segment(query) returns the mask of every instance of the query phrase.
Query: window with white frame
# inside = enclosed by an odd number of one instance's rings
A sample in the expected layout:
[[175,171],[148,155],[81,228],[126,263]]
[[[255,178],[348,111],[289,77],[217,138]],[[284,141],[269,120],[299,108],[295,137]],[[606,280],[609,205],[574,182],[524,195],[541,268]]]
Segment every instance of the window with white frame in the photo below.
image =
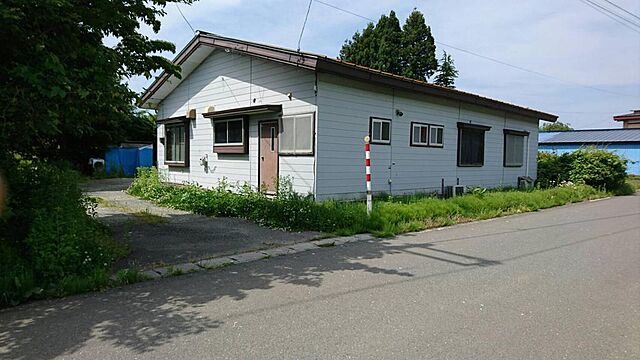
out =
[[301,155],[306,155],[313,154],[314,122],[314,114],[303,114],[305,115],[284,116],[282,117],[280,127],[279,152],[280,154]]
[[524,152],[525,138],[529,134],[526,132],[516,131],[512,130],[508,130],[504,129],[504,167],[521,167],[524,162]]
[[428,146],[429,134],[429,125],[427,124],[416,123],[412,123],[412,135],[411,140],[412,138],[411,146]]
[[214,121],[214,146],[243,146],[245,137],[244,134],[244,119],[229,119],[227,120],[218,120]]
[[370,120],[370,137],[371,143],[386,144],[390,144],[391,128],[391,120],[387,119],[371,117]]
[[443,135],[444,127],[440,125],[436,125],[424,123],[411,122],[411,146],[436,147],[443,147]]
[[443,142],[444,128],[443,126],[433,125],[429,125],[429,146],[439,147],[443,147]]

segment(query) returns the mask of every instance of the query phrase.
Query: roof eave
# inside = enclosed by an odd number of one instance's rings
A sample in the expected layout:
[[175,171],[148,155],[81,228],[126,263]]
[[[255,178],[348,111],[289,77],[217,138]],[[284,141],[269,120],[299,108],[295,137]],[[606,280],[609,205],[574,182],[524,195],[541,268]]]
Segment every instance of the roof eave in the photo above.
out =
[[556,115],[514,105],[472,94],[399,76],[342,62],[341,61],[328,58],[319,58],[316,71],[331,73],[359,80],[371,81],[380,84],[411,91],[417,91],[428,95],[455,100],[478,105],[496,110],[508,112],[551,122],[557,122],[558,116]]
[[[187,45],[174,59],[173,63],[177,65],[182,65],[193,52],[200,46],[208,46],[221,49],[228,52],[241,53],[268,60],[282,63],[311,70],[315,70],[317,60],[317,56],[309,54],[286,50],[264,45],[257,44],[240,40],[216,36],[206,33],[197,33]],[[142,108],[155,108],[148,102],[151,98],[165,82],[169,79],[171,75],[163,71],[143,94],[137,104]]]

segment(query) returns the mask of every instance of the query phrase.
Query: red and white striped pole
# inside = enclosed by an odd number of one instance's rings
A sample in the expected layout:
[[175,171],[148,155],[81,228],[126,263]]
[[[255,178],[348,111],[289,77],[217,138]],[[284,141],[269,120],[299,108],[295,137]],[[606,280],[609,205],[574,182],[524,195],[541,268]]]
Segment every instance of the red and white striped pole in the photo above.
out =
[[366,135],[364,139],[365,145],[365,166],[366,182],[366,186],[367,214],[370,215],[372,208],[372,197],[371,178],[371,174],[370,167],[371,163],[370,156],[370,137]]

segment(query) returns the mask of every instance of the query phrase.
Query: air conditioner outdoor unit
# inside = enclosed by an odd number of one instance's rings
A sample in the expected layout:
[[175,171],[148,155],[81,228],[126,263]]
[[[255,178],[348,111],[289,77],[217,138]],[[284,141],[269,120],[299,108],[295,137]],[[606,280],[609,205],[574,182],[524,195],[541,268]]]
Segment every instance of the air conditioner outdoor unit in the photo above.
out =
[[464,195],[465,191],[465,186],[461,185],[457,185],[453,186],[445,186],[444,189],[443,198],[447,198]]
[[527,189],[533,187],[533,184],[534,182],[532,178],[528,176],[522,176],[518,177],[518,182],[517,182],[519,190],[520,189]]
[[454,196],[454,187],[452,186],[445,186],[443,189],[443,195],[442,193],[443,198],[449,198]]

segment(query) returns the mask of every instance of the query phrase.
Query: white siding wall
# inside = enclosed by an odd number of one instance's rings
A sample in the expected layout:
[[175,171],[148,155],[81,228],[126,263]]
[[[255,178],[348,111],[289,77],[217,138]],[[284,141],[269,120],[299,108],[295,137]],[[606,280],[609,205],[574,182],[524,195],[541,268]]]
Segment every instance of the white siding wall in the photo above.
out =
[[[215,106],[215,110],[221,110],[265,104],[282,104],[284,115],[316,112],[315,83],[315,74],[310,71],[246,56],[216,50],[178,86],[160,105],[158,119],[185,115],[188,108],[196,108],[197,119],[191,122],[190,147],[190,168],[167,167],[164,163],[164,147],[159,143],[158,150],[158,167],[167,177],[168,181],[177,183],[194,182],[207,187],[216,186],[221,178],[225,177],[230,183],[245,182],[258,186],[258,121],[273,118],[266,116],[252,116],[249,123],[249,154],[221,154],[213,153],[213,130],[211,121],[201,115],[210,106]],[[300,156],[292,157],[280,156],[279,176],[290,176],[293,180],[295,190],[301,193],[314,192],[314,156]],[[209,156],[209,168],[207,172],[200,164],[200,158],[205,155]],[[164,129],[159,125],[158,135],[162,136]],[[292,100],[286,95],[292,93]]]
[[[317,184],[317,198],[344,197],[361,197],[365,190],[363,137],[368,134],[370,116],[392,119],[391,145],[371,145],[372,169],[372,183],[374,192],[401,193],[440,191],[443,177],[446,185],[455,185],[458,177],[461,185],[492,187],[517,185],[517,177],[527,175],[535,179],[537,144],[537,119],[529,119],[447,100],[374,86],[325,74],[318,74]],[[491,130],[485,133],[485,162],[483,167],[463,168],[457,166],[457,125],[458,121],[491,126]],[[530,132],[528,160],[522,168],[503,168],[503,132],[505,128]],[[411,121],[444,125],[444,148],[409,147]],[[402,117],[395,116],[395,108],[404,112]]]

